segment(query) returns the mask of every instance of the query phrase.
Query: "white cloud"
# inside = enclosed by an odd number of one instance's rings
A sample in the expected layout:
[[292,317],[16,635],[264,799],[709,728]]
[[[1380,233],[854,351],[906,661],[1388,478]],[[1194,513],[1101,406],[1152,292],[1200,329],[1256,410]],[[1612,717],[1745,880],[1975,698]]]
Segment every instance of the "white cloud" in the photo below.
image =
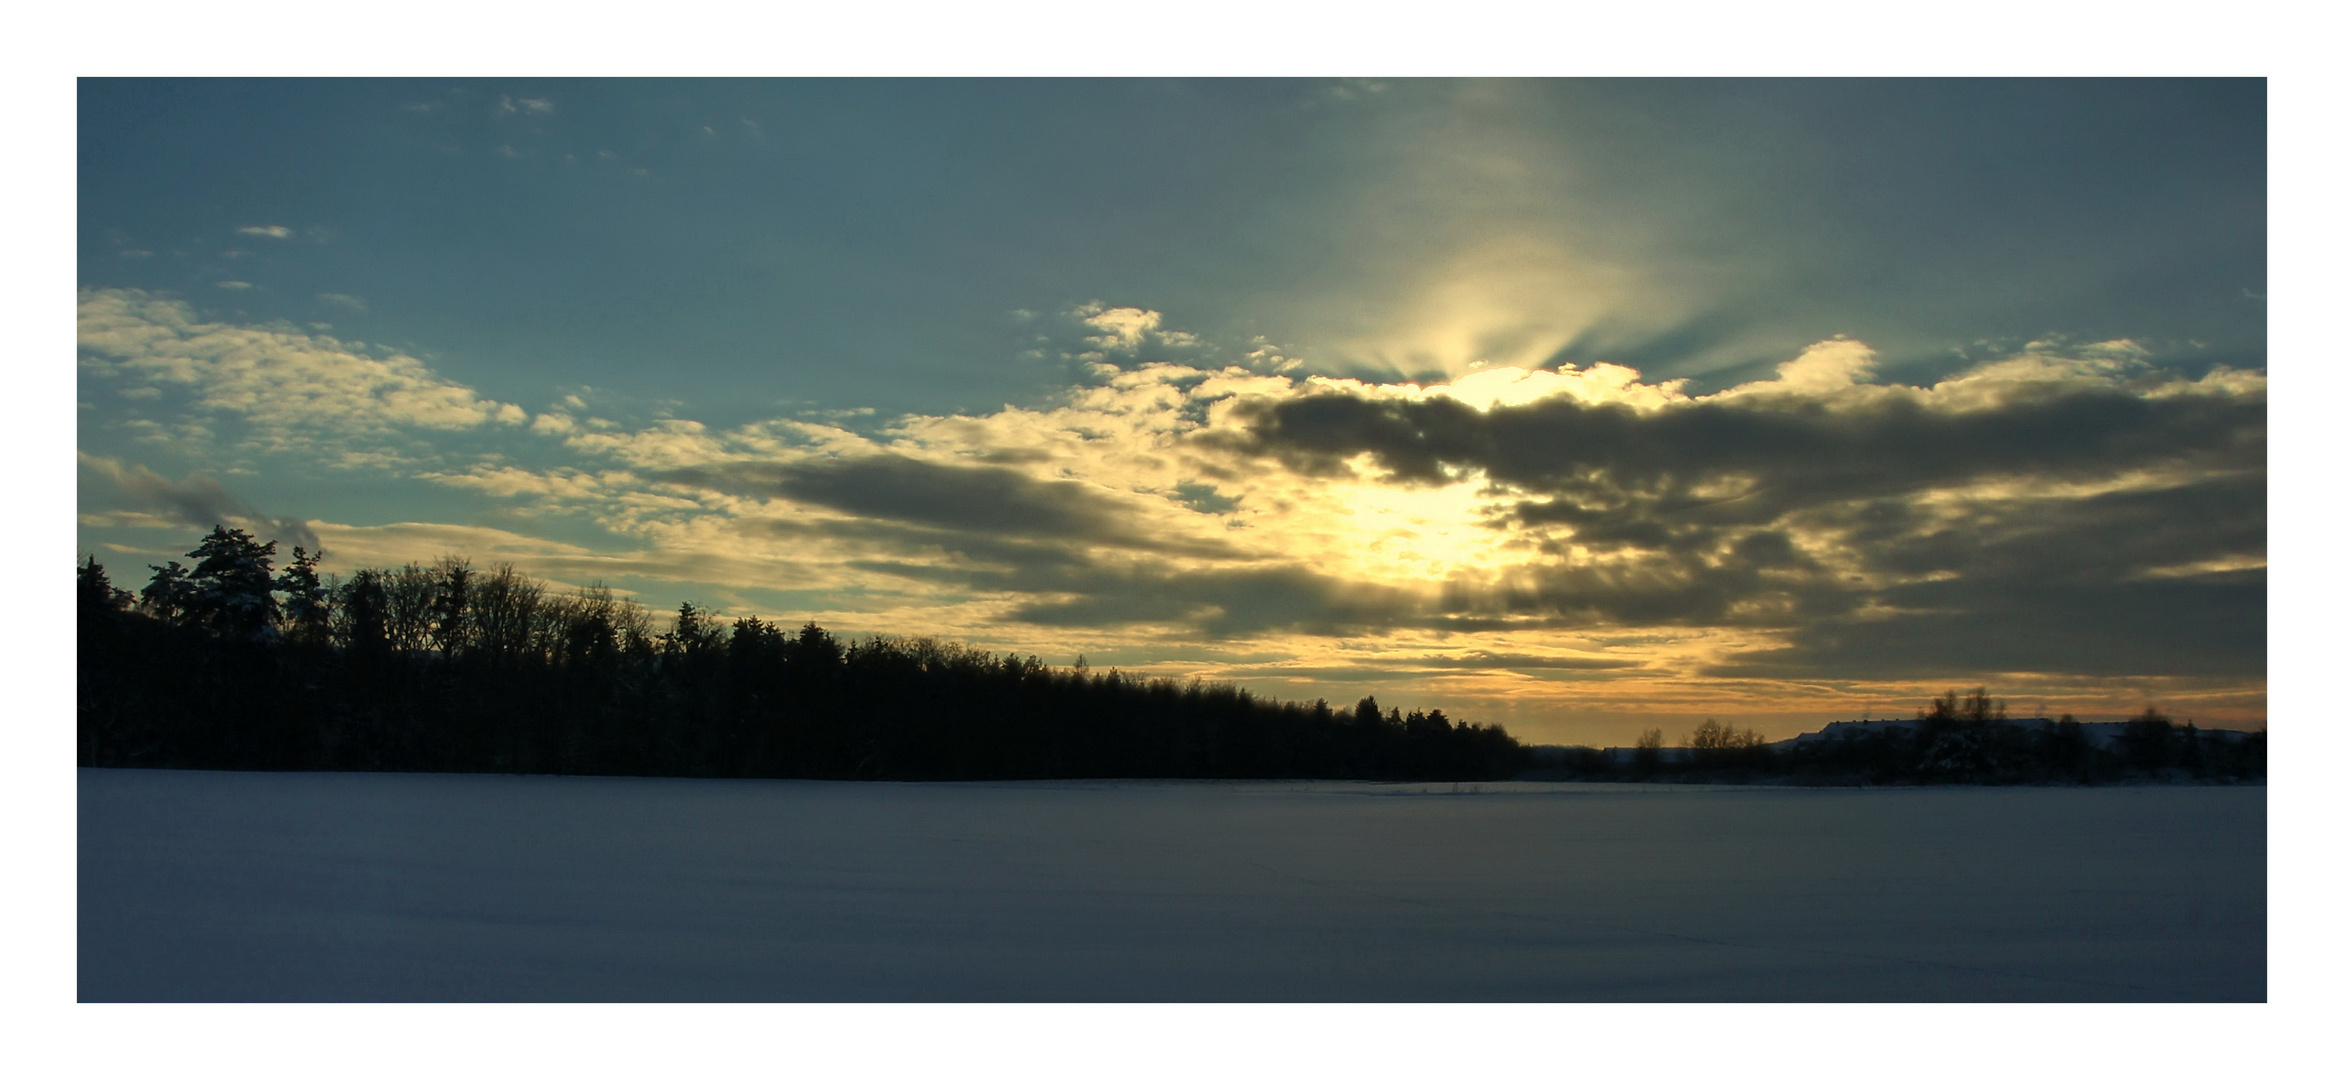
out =
[[269,225],[250,225],[239,227],[236,232],[243,235],[269,237],[275,239],[288,239],[295,235],[295,230],[285,226],[271,224]]
[[[1636,369],[1610,363],[1599,363],[1584,369],[1568,363],[1553,369],[1528,370],[1515,367],[1484,368],[1422,390],[1423,396],[1441,396],[1461,401],[1485,411],[1496,406],[1518,406],[1561,394],[1589,404],[1624,404],[1645,411],[1688,400],[1682,389],[1683,379],[1654,384],[1644,382]],[[1311,383],[1324,387],[1365,388],[1358,381],[1317,378]],[[1383,387],[1382,392],[1391,393],[1397,388]]]
[[1785,387],[1805,391],[1826,391],[1851,385],[1869,378],[1876,363],[1876,353],[1861,342],[1843,338],[1810,345],[1799,357],[1778,367],[1778,379]]
[[315,297],[319,302],[357,312],[366,312],[369,308],[363,299],[354,295],[339,293],[320,293]]
[[235,291],[241,291],[248,290],[254,287],[251,283],[239,280],[221,280],[214,283],[216,287],[226,290]]
[[520,114],[531,115],[551,115],[554,111],[554,104],[547,98],[522,98],[516,99],[508,95],[500,95],[494,111],[496,115],[505,116]]
[[529,497],[579,501],[610,496],[639,486],[639,481],[632,474],[622,471],[606,471],[598,474],[572,469],[558,469],[542,472],[501,465],[482,465],[461,473],[426,473],[421,478],[446,486],[469,489],[504,498]]
[[1149,334],[1160,327],[1163,317],[1161,313],[1132,307],[1106,308],[1095,303],[1078,310],[1084,324],[1099,332],[1085,340],[1102,349],[1129,351],[1137,348]]
[[2084,345],[2076,350],[2078,354],[2089,357],[2128,360],[2144,360],[2153,354],[2149,349],[2132,339],[2115,339]]
[[190,394],[195,409],[240,417],[264,449],[382,437],[396,429],[461,430],[493,422],[518,425],[527,418],[517,406],[484,399],[467,387],[440,378],[421,361],[406,355],[368,356],[331,337],[300,332],[286,326],[246,327],[203,321],[189,304],[133,290],[86,290],[80,295],[78,339],[85,371],[102,378],[119,378],[137,385],[180,387]]

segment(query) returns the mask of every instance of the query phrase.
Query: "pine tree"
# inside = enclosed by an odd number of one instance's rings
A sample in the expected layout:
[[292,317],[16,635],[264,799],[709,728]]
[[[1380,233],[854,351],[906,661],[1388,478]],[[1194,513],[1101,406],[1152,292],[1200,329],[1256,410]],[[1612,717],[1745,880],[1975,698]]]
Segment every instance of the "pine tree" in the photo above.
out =
[[389,599],[383,571],[372,568],[360,568],[338,591],[338,602],[335,606],[334,633],[339,643],[355,655],[372,658],[387,652],[390,647],[389,621]]
[[187,575],[188,593],[185,611],[192,622],[223,638],[263,641],[274,634],[279,610],[272,592],[275,583],[271,563],[275,550],[275,542],[261,543],[242,530],[217,526],[188,556],[197,563]]
[[430,633],[432,642],[445,657],[451,657],[469,641],[471,634],[471,610],[473,575],[468,559],[448,554],[439,560],[432,577],[435,585],[430,606]]
[[89,556],[77,572],[78,607],[84,618],[94,615],[105,616],[117,613],[129,605],[133,598],[129,592],[113,587],[101,564]]
[[187,579],[187,571],[175,559],[162,566],[149,566],[154,571],[149,583],[140,593],[141,602],[152,617],[167,623],[178,623],[186,612],[192,589]]
[[289,639],[306,644],[324,643],[327,639],[331,609],[330,598],[317,572],[322,553],[309,553],[298,545],[293,548],[294,559],[276,579],[276,590],[287,595],[282,607]]

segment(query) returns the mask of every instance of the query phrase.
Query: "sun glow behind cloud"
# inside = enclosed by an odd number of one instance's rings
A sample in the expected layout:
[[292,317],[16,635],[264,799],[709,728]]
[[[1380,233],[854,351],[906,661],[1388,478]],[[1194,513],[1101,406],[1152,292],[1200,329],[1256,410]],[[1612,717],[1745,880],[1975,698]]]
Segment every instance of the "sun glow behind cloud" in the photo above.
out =
[[[2255,517],[2230,530],[2174,524],[2113,549],[2108,604],[2132,603],[2124,587],[2218,588],[2261,566],[2259,500],[2261,374],[2220,369],[2191,380],[2151,366],[2133,343],[2033,344],[1925,387],[1876,383],[1863,342],[1821,341],[1781,364],[1773,377],[1701,396],[1617,364],[1483,367],[1428,386],[1301,373],[1273,349],[1239,365],[1147,361],[1201,347],[1146,308],[1091,305],[1069,314],[1091,337],[1090,381],[1041,406],[859,426],[785,416],[721,427],[678,416],[622,420],[571,394],[532,414],[436,375],[423,361],[284,327],[207,322],[182,300],[94,289],[82,295],[84,391],[128,403],[115,428],[203,428],[212,472],[310,467],[368,472],[475,501],[463,520],[307,521],[337,569],[459,551],[571,584],[609,579],[663,606],[677,598],[786,621],[812,617],[841,630],[920,633],[1248,683],[1285,697],[1394,692],[1507,721],[1535,737],[1605,737],[1655,714],[1886,709],[1957,670],[1991,672],[2005,688],[2078,704],[2153,685],[2170,701],[2197,695],[2205,715],[2259,709],[2260,686],[2217,671],[2111,673],[2083,655],[2037,666],[1991,651],[1897,675],[1867,657],[1865,634],[1914,631],[1916,616],[1958,602],[1939,588],[2021,589],[2044,541],[2192,507],[2252,507]],[[169,552],[197,522],[182,484],[85,454],[88,476],[135,517],[97,518]],[[1950,452],[1915,443],[1932,439],[2006,439]]]

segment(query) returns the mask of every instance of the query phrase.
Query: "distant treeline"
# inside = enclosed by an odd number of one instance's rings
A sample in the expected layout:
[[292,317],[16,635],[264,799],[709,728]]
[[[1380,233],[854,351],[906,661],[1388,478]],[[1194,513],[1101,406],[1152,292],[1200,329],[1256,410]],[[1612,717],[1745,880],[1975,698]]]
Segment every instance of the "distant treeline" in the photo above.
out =
[[1384,711],[1370,697],[1349,710],[1259,698],[1238,687],[1045,666],[1032,656],[1000,655],[925,638],[842,640],[810,622],[793,632],[750,616],[725,625],[688,603],[661,632],[641,606],[597,586],[560,594],[504,565],[480,572],[461,557],[322,579],[316,555],[300,549],[279,569],[274,545],[222,526],[188,554],[193,565],[164,564],[137,595],[116,587],[93,559],[79,567],[78,754],[81,765],[248,769],[431,771],[924,780],[1103,777],[1474,779],[1510,777],[1528,765],[1527,751],[1500,727],[1451,722],[1443,713]]
[[2142,780],[2242,781],[2266,776],[2266,734],[2202,731],[2192,722],[2177,723],[2152,707],[2124,722],[2111,739],[2097,739],[2074,716],[2012,720],[2003,704],[1979,688],[1964,695],[1952,691],[1917,712],[1912,721],[1837,725],[1792,742],[1770,744],[1756,732],[1708,720],[1675,750],[1664,748],[1661,731],[1647,731],[1627,753],[1582,748],[1538,748],[1544,774],[1581,779],[1747,781],[1771,777],[1809,783],[1925,784],[1930,783],[2026,784],[2103,783]]

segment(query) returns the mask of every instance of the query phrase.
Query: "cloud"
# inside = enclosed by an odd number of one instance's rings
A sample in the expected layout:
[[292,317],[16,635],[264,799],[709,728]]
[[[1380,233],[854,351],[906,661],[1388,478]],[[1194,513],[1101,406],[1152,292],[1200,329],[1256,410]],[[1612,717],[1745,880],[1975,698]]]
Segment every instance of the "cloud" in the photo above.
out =
[[[1492,635],[1665,627],[1674,638],[1735,629],[1744,644],[1709,649],[1707,669],[1821,678],[1857,660],[1822,648],[1823,632],[1959,609],[1981,619],[2023,618],[2049,602],[2056,546],[2027,548],[2018,538],[2041,535],[2095,554],[2107,590],[2150,590],[2206,569],[2257,565],[2261,545],[2262,381],[2258,373],[2216,370],[2193,380],[2151,367],[2129,342],[2033,346],[1922,387],[1872,383],[1872,350],[1838,339],[1802,350],[1770,379],[1699,397],[1616,364],[1487,370],[1431,387],[1149,364],[1069,392],[1055,408],[957,417],[906,417],[869,437],[807,423],[719,431],[677,420],[630,432],[570,433],[572,444],[653,466],[645,480],[751,500],[704,510],[761,518],[791,504],[843,517],[791,526],[843,567],[1007,602],[989,617],[1058,628],[1137,628],[1235,638],[1276,632]],[[2232,500],[2117,522],[2104,516],[2119,501],[2179,490]],[[2260,644],[2234,634],[2210,641],[2202,667],[2252,662]],[[2106,644],[2090,662],[2070,648],[2059,670],[2096,672],[2124,663]],[[1962,606],[1944,607],[1943,581],[1972,585]],[[2113,529],[2141,541],[2115,550],[2090,539]],[[2002,654],[1943,646],[1949,664]],[[1155,330],[1160,322],[1119,315],[1107,323]]]
[[405,562],[426,560],[441,554],[457,554],[483,566],[507,561],[558,583],[577,584],[623,576],[633,553],[598,552],[583,546],[486,526],[412,521],[362,527],[319,520],[314,526],[330,542],[328,566],[337,569],[395,566]]
[[590,502],[612,496],[638,486],[637,478],[630,473],[613,471],[596,474],[574,469],[558,469],[542,472],[504,465],[481,465],[465,472],[435,472],[421,474],[420,478],[447,486],[468,489],[503,498],[530,497],[571,502]]
[[1060,627],[1117,627],[1144,624],[1182,626],[1207,639],[1239,639],[1280,631],[1332,636],[1379,632],[1407,620],[1422,608],[1422,597],[1408,590],[1356,581],[1301,566],[1178,568],[1162,564],[1104,565],[1086,560],[1048,572],[1005,576],[999,583],[1025,593],[1055,591],[1075,594],[1071,599],[1028,602],[1015,607],[1008,617],[1020,622]]
[[1392,658],[1397,665],[1428,668],[1534,670],[1601,671],[1641,667],[1641,661],[1606,657],[1521,654],[1497,654],[1477,650],[1457,655],[1401,656]]
[[1146,509],[1090,485],[1072,481],[1041,481],[1009,468],[935,464],[897,455],[803,462],[784,465],[748,462],[674,469],[658,475],[660,480],[741,494],[779,496],[856,515],[979,535],[1047,538],[1081,544],[1223,556],[1235,553],[1225,544],[1164,536],[1135,528],[1148,517]]
[[1385,81],[1363,78],[1342,78],[1320,87],[1318,92],[1321,99],[1342,102],[1350,102],[1383,94],[1389,87]]
[[[1247,435],[1215,434],[1222,444],[1317,477],[1363,479],[1412,488],[1478,485],[1507,538],[1545,555],[1486,580],[1450,584],[1444,611],[1622,625],[1749,626],[1788,634],[1786,651],[1753,651],[1710,672],[1879,676],[1864,657],[1898,655],[1879,642],[1896,639],[1924,670],[2050,670],[2096,674],[2146,663],[2182,670],[2239,673],[2262,665],[2259,584],[2165,581],[2174,566],[2251,564],[2263,549],[2265,410],[2261,376],[2218,370],[2195,380],[2145,366],[2132,342],[2102,343],[2056,354],[2043,344],[1926,387],[1864,386],[1872,355],[1858,342],[1825,342],[1782,366],[1778,380],[1644,409],[1561,394],[1481,410],[1458,398],[1331,391],[1249,402],[1239,410]],[[2139,622],[2148,609],[2192,595],[2205,602],[2206,621]],[[2017,667],[2023,650],[1981,643],[2037,640],[2041,626],[2067,636]],[[2124,621],[2123,632],[2083,633],[2091,620]]]
[[[1825,393],[1849,386],[1869,378],[1876,364],[1876,354],[1861,342],[1841,339],[1819,343],[1806,348],[1796,359],[1779,366],[1776,385],[1786,391],[1809,394]],[[1756,387],[1744,387],[1745,392]]]
[[1823,672],[1876,677],[1893,670],[1920,676],[1986,671],[2245,676],[2261,675],[2266,658],[2266,493],[2260,473],[2210,476],[2169,487],[2117,490],[2079,497],[2035,500],[2020,513],[1965,514],[1954,529],[1898,529],[1876,520],[1862,539],[1871,545],[1872,563],[1897,579],[1872,595],[1873,609],[1809,622],[1792,629],[1787,650],[1757,650],[1727,657],[1711,672],[1795,677]]
[[[1845,695],[1915,679],[2026,685],[2054,698],[2102,680],[2239,696],[2262,667],[2265,376],[2221,367],[2184,377],[2132,340],[2034,342],[1920,386],[1882,380],[1866,343],[1838,338],[1797,350],[1760,379],[1705,395],[1589,354],[1544,368],[1485,367],[1443,382],[1399,383],[1174,363],[1101,364],[1051,400],[979,414],[849,419],[825,412],[721,426],[681,417],[622,422],[580,392],[535,416],[440,378],[419,360],[282,327],[206,323],[182,302],[129,292],[83,296],[83,377],[143,395],[119,428],[160,439],[199,418],[400,468],[412,479],[495,503],[500,532],[417,521],[369,532],[317,523],[330,542],[415,559],[454,549],[564,581],[613,580],[761,616],[1058,652],[1191,657],[1189,672],[1250,671],[1291,693],[1320,680],[1400,679],[1457,703],[1512,710],[1571,700],[1731,713],[1734,695]],[[1093,306],[1080,333],[1146,349],[1171,338],[1157,312]],[[557,543],[523,535],[539,527],[596,540]],[[194,436],[169,435],[175,453],[211,454]]]
[[268,516],[227,492],[216,480],[196,475],[175,482],[144,466],[77,451],[77,459],[84,470],[109,482],[118,493],[128,498],[134,507],[157,515],[168,523],[207,530],[216,524],[245,529],[263,540],[274,540],[315,552],[321,550],[318,537],[306,520]]
[[348,310],[362,313],[368,310],[366,302],[361,298],[353,295],[338,293],[320,293],[315,297],[319,302]]
[[251,283],[239,280],[221,280],[214,282],[215,286],[221,289],[233,291],[239,291],[248,290],[254,287]]
[[895,590],[930,614],[949,604],[968,612],[957,621],[961,637],[1007,624],[1081,630],[1112,629],[1128,640],[1134,632],[1176,638],[1228,640],[1281,631],[1329,634],[1376,630],[1425,605],[1424,595],[1351,581],[1299,566],[1212,562],[1075,542],[1066,537],[958,530],[872,518],[792,517],[742,518],[735,527],[743,534],[772,544],[833,588],[852,581],[855,588]]
[[1791,629],[1785,647],[1741,652],[1702,669],[1704,674],[1724,677],[1909,679],[1935,677],[1965,682],[1980,672],[2065,674],[2115,678],[2144,676],[2261,679],[2267,671],[2267,577],[2258,569],[2182,580],[2122,583],[1995,581],[1902,589],[1892,601],[1933,605],[1927,610],[1878,618],[1825,620]]
[[1163,329],[1163,313],[1135,307],[1108,307],[1097,300],[1073,308],[1068,314],[1088,333],[1083,342],[1093,348],[1108,353],[1131,354],[1150,344],[1176,349],[1192,348],[1200,344],[1195,335],[1184,331]]
[[276,239],[289,239],[295,235],[295,230],[285,226],[273,225],[250,225],[239,227],[236,233],[243,235],[265,237]]
[[1136,348],[1150,332],[1156,330],[1162,323],[1162,313],[1129,307],[1118,307],[1098,310],[1084,318],[1084,323],[1100,333],[1088,340],[1103,348],[1126,351]]
[[78,339],[84,370],[98,377],[185,390],[198,410],[237,417],[248,427],[249,442],[259,449],[316,451],[357,440],[378,442],[399,430],[458,431],[496,422],[515,424],[527,419],[518,407],[482,398],[469,388],[438,377],[422,361],[398,353],[371,357],[334,338],[298,332],[286,326],[246,327],[203,321],[187,303],[133,290],[84,290],[78,306]]

